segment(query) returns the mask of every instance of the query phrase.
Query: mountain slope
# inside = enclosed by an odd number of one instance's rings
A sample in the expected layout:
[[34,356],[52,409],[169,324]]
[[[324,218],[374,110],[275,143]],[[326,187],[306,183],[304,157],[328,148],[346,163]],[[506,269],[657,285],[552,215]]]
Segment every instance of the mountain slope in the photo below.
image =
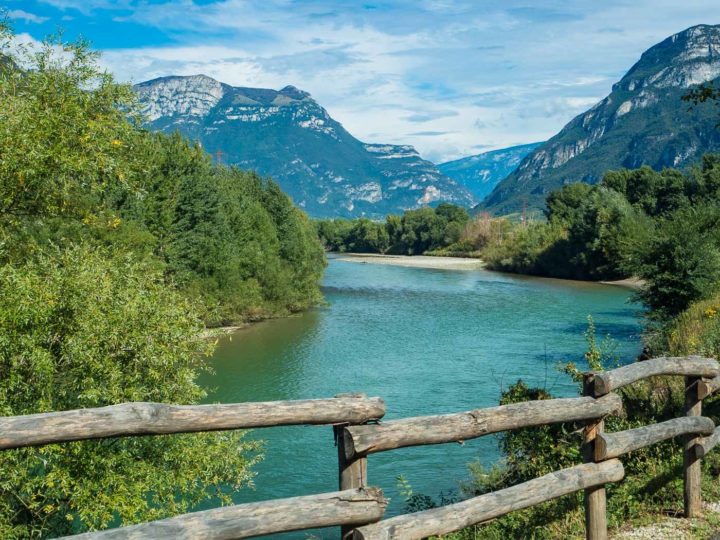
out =
[[526,157],[517,169],[501,182],[480,206],[497,214],[519,211],[525,203],[532,208],[543,207],[546,194],[565,184],[578,181],[597,183],[607,170],[625,167],[632,168],[647,165],[659,170],[665,167],[685,167],[698,162],[703,153],[720,150],[720,131],[715,127],[719,120],[717,109],[711,104],[705,104],[688,111],[688,104],[680,99],[691,86],[720,77],[720,26],[699,25],[674,35],[649,49],[618,83],[613,86],[611,94],[587,111],[575,118],[557,134]]
[[482,201],[494,188],[499,182],[505,178],[517,168],[523,158],[542,143],[530,143],[486,152],[437,165],[439,171],[453,179],[470,191],[477,200]]
[[151,129],[180,132],[200,142],[206,150],[217,155],[224,163],[237,165],[273,177],[298,205],[314,216],[323,217],[380,217],[406,209],[443,201],[470,207],[475,201],[467,190],[439,172],[434,164],[422,159],[412,146],[364,144],[352,136],[306,93],[292,86],[279,90],[233,87],[202,75],[186,77],[165,77],[135,85]]

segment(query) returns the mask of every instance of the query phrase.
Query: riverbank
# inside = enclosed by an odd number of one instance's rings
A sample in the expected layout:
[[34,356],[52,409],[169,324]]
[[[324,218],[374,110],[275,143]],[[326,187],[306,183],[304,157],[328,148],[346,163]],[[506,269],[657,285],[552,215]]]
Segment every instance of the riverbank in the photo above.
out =
[[[434,269],[463,270],[486,268],[485,262],[477,258],[443,256],[411,255],[395,255],[364,253],[334,253],[338,261],[371,264],[377,264],[417,268]],[[600,281],[596,283],[621,287],[636,290],[641,289],[644,285],[644,280],[634,277],[611,281]]]
[[600,281],[601,284],[611,285],[628,288],[634,290],[638,290],[642,289],[645,285],[645,281],[639,278],[634,277],[624,279],[611,281]]
[[479,259],[457,257],[444,257],[417,255],[416,256],[400,255],[366,254],[364,253],[343,253],[337,255],[336,260],[347,262],[370,264],[377,264],[417,268],[436,269],[459,270],[465,270],[483,268],[485,264]]

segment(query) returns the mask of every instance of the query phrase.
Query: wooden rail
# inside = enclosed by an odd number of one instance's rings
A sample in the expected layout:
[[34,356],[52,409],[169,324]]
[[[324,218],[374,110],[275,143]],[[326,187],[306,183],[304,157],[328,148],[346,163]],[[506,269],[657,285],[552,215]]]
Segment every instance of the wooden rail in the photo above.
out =
[[493,433],[526,427],[599,418],[618,412],[622,409],[622,402],[619,396],[612,394],[599,399],[587,397],[555,399],[526,402],[454,414],[418,417],[385,422],[381,424],[353,426],[344,429],[346,458],[405,447],[462,441]]
[[254,428],[286,425],[359,423],[380,419],[385,413],[385,403],[379,398],[370,398],[357,394],[326,399],[187,406],[140,402],[134,402],[98,408],[73,410],[20,416],[0,417],[0,449],[6,449],[80,440],[135,435],[151,435]]
[[634,363],[606,372],[596,374],[594,380],[594,394],[598,397],[640,380],[659,375],[673,375],[692,376],[710,378],[720,376],[720,366],[716,360],[697,356],[689,356],[687,357],[663,357]]
[[366,488],[275,500],[231,506],[187,514],[167,519],[126,527],[65,537],[66,539],[97,540],[131,540],[150,539],[157,540],[198,539],[229,540],[320,527],[366,524],[381,520],[387,502],[383,497],[382,491],[376,488]]
[[701,459],[711,451],[720,441],[720,428],[715,428],[712,434],[708,437],[700,439],[694,447],[694,454],[697,459]]
[[709,418],[698,416],[686,416],[651,425],[641,427],[615,433],[602,433],[597,436],[595,446],[595,460],[600,461],[617,457],[622,455],[657,443],[664,440],[684,435],[696,434],[703,435],[711,435],[715,428],[713,421]]
[[[146,403],[128,403],[97,408],[0,418],[0,450],[103,437],[165,434],[307,424],[332,424],[338,451],[338,492],[232,506],[192,513],[149,523],[74,536],[85,539],[241,538],[300,529],[340,526],[342,538],[411,539],[444,534],[581,490],[585,490],[586,538],[593,540],[607,539],[605,483],[618,482],[624,475],[619,456],[672,437],[684,437],[685,515],[694,516],[700,512],[700,461],[720,440],[720,429],[702,415],[702,399],[720,390],[720,367],[714,359],[697,357],[659,358],[600,373],[586,374],[584,397],[534,401],[451,414],[410,418],[378,423],[386,411],[382,400],[349,393],[328,399],[193,406]],[[584,422],[583,453],[585,463],[514,486],[441,508],[381,520],[386,503],[379,489],[367,486],[368,455],[409,446],[450,443],[497,432],[562,422]],[[622,399],[612,391],[637,381],[660,375],[685,376],[685,417],[615,433],[604,433],[604,417],[621,411]]]
[[512,511],[523,509],[590,487],[620,481],[624,475],[623,465],[618,459],[596,464],[585,464],[562,470],[501,490],[442,507],[395,517],[356,529],[354,538],[362,540],[416,539],[445,534],[504,515]]

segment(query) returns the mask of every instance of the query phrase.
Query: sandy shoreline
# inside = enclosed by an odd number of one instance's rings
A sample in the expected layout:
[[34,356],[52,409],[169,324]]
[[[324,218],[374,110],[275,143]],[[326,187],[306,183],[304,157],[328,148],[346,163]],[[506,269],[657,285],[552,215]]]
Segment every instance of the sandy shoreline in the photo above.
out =
[[347,262],[379,264],[418,268],[435,269],[460,270],[466,270],[483,268],[484,264],[480,259],[453,257],[417,256],[345,253],[341,254],[337,254],[336,260]]
[[[486,267],[482,260],[475,258],[428,256],[388,255],[378,254],[353,253],[335,253],[335,260],[347,262],[377,264],[417,268],[434,269],[463,270],[480,269]],[[635,290],[641,289],[645,283],[640,279],[635,277],[612,281],[590,281],[585,283],[597,283],[622,287]],[[518,276],[525,276],[523,273]]]
[[602,284],[618,286],[636,290],[642,289],[645,283],[642,279],[634,277],[613,281],[600,281]]

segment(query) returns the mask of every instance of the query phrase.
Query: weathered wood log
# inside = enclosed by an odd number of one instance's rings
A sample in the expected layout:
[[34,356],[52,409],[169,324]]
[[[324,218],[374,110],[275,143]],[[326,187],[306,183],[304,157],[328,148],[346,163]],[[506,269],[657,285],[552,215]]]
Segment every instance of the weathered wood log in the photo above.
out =
[[416,417],[390,421],[375,425],[349,426],[343,432],[347,458],[409,446],[446,443],[466,440],[501,431],[554,423],[577,421],[603,417],[620,410],[622,406],[619,396],[612,394],[600,399],[590,397],[570,398],[532,401],[445,415]]
[[708,397],[719,390],[720,390],[720,375],[711,379],[703,380],[698,381],[698,399],[704,399]]
[[617,457],[632,451],[640,449],[664,440],[683,435],[696,434],[708,435],[712,434],[715,428],[713,421],[709,418],[700,416],[682,417],[659,423],[614,433],[602,433],[597,436],[595,444],[595,460],[600,461]]
[[381,418],[386,410],[382,399],[351,396],[342,396],[335,398],[306,400],[187,406],[139,402],[126,403],[99,408],[73,410],[20,416],[0,417],[0,449],[4,449],[97,438],[136,435],[149,435],[253,428],[286,425],[315,424],[360,423]]
[[252,503],[201,511],[143,524],[65,537],[66,540],[177,540],[181,539],[228,540],[284,532],[349,524],[372,523],[382,518],[387,502],[379,488],[367,488],[360,490],[350,490]]
[[714,359],[695,356],[685,357],[663,357],[637,362],[609,371],[595,374],[594,381],[594,395],[598,397],[640,380],[653,376],[664,375],[671,375],[694,376],[710,378],[715,377],[720,374],[720,364]]
[[[357,489],[367,486],[367,457],[358,457],[348,460],[346,456],[343,433],[344,426],[338,425],[333,427],[335,442],[337,447],[338,461],[338,481],[340,490]],[[341,539],[351,538],[354,527],[351,525],[346,525],[341,528]]]
[[[586,540],[607,540],[606,487],[602,484],[585,489],[584,497],[585,519]],[[594,463],[594,453],[595,441],[598,434],[604,432],[604,419],[593,419],[587,421],[583,433],[583,441],[582,450],[585,463]],[[583,381],[583,395],[592,396],[594,374],[586,374]]]
[[696,458],[701,459],[705,457],[720,441],[720,427],[717,427],[709,437],[699,438],[693,450]]
[[[697,517],[702,513],[701,483],[701,461],[696,456],[694,449],[699,440],[696,434],[689,434],[684,437],[683,465],[684,475],[684,513],[686,518]],[[699,377],[685,377],[685,409],[686,417],[691,418],[701,417],[702,411],[702,400],[698,398],[698,387]]]
[[548,474],[521,484],[443,507],[395,517],[355,529],[354,539],[361,540],[417,539],[445,534],[541,503],[593,486],[621,480],[625,474],[620,460],[611,460],[597,464],[584,464]]

